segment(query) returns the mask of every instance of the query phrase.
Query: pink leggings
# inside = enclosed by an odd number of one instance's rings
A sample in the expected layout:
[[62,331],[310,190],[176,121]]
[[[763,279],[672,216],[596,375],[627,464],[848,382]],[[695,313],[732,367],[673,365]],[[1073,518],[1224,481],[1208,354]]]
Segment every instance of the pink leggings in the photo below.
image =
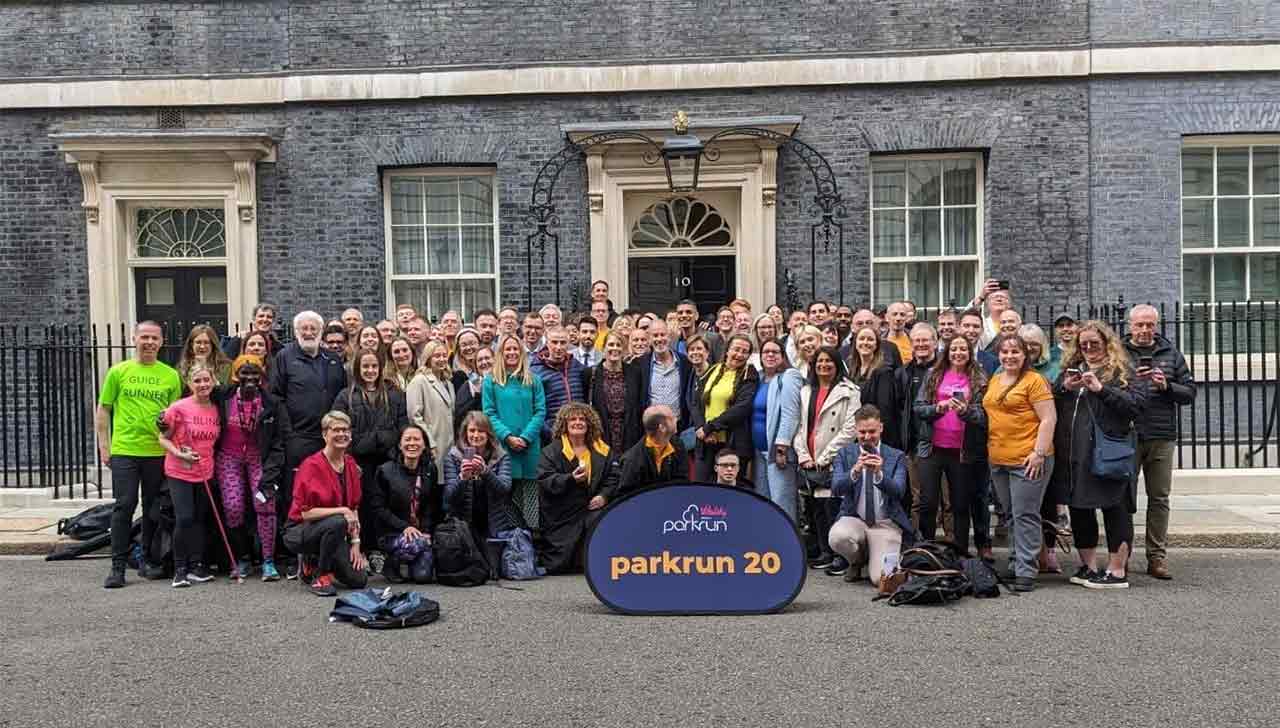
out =
[[[219,451],[216,456],[216,466],[227,529],[239,535],[243,533],[246,517],[246,501],[250,502],[256,514],[257,530],[264,560],[272,560],[274,555],[276,518],[275,517],[275,498],[268,498],[265,503],[254,497],[262,476],[261,458],[256,451],[249,451],[242,456],[234,453]],[[241,537],[236,540],[243,542],[246,538]]]

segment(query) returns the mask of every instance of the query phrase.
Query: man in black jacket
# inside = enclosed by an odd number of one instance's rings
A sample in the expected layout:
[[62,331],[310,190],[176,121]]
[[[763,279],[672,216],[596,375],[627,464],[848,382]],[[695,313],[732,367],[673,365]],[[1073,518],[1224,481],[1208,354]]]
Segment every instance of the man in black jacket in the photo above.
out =
[[1158,579],[1171,579],[1166,550],[1173,463],[1177,434],[1178,408],[1195,400],[1195,382],[1184,357],[1169,341],[1158,333],[1159,313],[1153,306],[1137,305],[1129,311],[1130,334],[1124,344],[1135,366],[1137,377],[1148,381],[1150,393],[1144,413],[1135,423],[1139,441],[1137,455],[1148,496],[1145,537],[1148,573]]
[[619,494],[625,495],[656,484],[688,479],[688,455],[676,437],[676,417],[668,406],[657,405],[645,409],[642,419],[645,436],[623,455],[619,480]]
[[671,408],[677,419],[677,432],[689,427],[690,415],[682,405],[684,392],[688,389],[693,367],[685,356],[671,349],[670,332],[664,319],[655,319],[648,328],[652,339],[652,351],[636,360],[630,365],[637,368],[641,379],[642,398],[639,406],[643,408],[655,405],[665,405]]
[[[936,329],[926,323],[918,323],[911,330],[910,336],[912,359],[895,371],[895,385],[897,412],[902,442],[889,444],[902,450],[907,456],[909,486],[906,507],[913,525],[919,530],[920,492],[920,481],[917,464],[917,440],[919,436],[919,424],[914,414],[914,401],[935,360],[937,349]],[[949,498],[945,487],[942,493],[942,506],[937,513],[947,540],[952,540],[952,528]]]
[[[282,530],[291,505],[294,473],[304,459],[324,447],[320,423],[324,415],[331,410],[337,396],[346,386],[345,368],[339,357],[321,350],[320,343],[324,319],[316,312],[304,311],[295,316],[293,322],[295,340],[279,351],[271,368],[271,393],[279,404],[279,428],[285,455],[285,467],[277,498],[277,514]],[[296,564],[286,564],[288,579],[296,578]],[[283,544],[279,541],[277,550],[283,554]]]

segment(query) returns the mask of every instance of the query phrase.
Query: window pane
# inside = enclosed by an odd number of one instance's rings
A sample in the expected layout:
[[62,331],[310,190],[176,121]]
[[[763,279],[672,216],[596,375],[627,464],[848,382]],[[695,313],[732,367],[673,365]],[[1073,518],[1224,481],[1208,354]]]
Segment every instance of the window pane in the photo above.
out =
[[1254,210],[1254,246],[1280,246],[1280,198],[1262,198],[1253,200]]
[[974,298],[976,290],[977,264],[974,260],[963,262],[951,262],[943,263],[943,278],[942,305],[957,307],[962,307]]
[[471,177],[461,179],[460,186],[461,221],[464,224],[472,224],[491,223],[493,218],[492,181],[486,177]]
[[909,183],[909,205],[914,206],[935,206],[940,204],[941,168],[941,161],[928,160],[926,161],[912,161],[908,163]]
[[905,225],[905,210],[893,210],[891,211],[876,211],[873,218],[875,233],[873,252],[873,257],[900,257],[906,255]]
[[462,254],[462,273],[493,273],[493,228],[489,225],[484,226],[469,226],[461,228]]
[[908,254],[912,256],[936,256],[941,255],[941,209],[910,210],[910,236]]
[[398,228],[392,227],[392,270],[394,275],[418,275],[426,273],[425,262],[425,253],[422,227],[406,227]]
[[1280,194],[1280,147],[1253,147],[1253,195],[1272,194]]
[[956,160],[945,160],[943,165],[945,186],[943,204],[949,205],[976,204],[976,188],[977,180],[975,159],[958,159]]
[[905,272],[905,264],[879,264],[874,266],[874,299],[877,304],[882,305],[905,298],[904,285],[903,281]]
[[145,284],[145,301],[148,306],[172,306],[175,302],[175,291],[174,278],[147,278]]
[[495,281],[491,279],[482,279],[478,280],[466,280],[461,282],[463,286],[465,299],[464,318],[471,320],[475,311],[487,308],[496,309]]
[[1214,279],[1215,283],[1214,300],[1218,302],[1237,301],[1246,301],[1246,274],[1247,256],[1241,255],[1214,255]]
[[1267,300],[1280,300],[1280,255],[1272,254],[1251,256],[1250,269],[1251,282],[1250,289],[1250,299],[1254,301]]
[[138,257],[182,258],[221,257],[226,256],[225,212],[218,208],[141,208],[136,211],[136,233],[135,250]]
[[1187,148],[1182,152],[1182,196],[1213,195],[1213,186],[1212,168],[1213,162],[1213,148]]
[[915,302],[917,306],[934,307],[939,306],[939,286],[940,264],[935,262],[928,263],[915,263],[909,264],[909,272],[907,298]]
[[1248,188],[1249,153],[1247,147],[1239,148],[1218,148],[1218,170],[1217,195],[1248,195]]
[[394,298],[393,307],[406,303],[413,305],[418,312],[429,312],[428,297],[428,281],[395,281],[393,285],[393,292]]
[[456,280],[452,281],[432,281],[429,285],[430,316],[438,321],[445,311],[452,310],[462,311],[464,306],[463,295],[463,287],[464,281]]
[[1218,247],[1226,247],[1247,246],[1249,242],[1249,199],[1226,199],[1218,198]]
[[460,273],[459,244],[459,229],[455,227],[447,228],[427,228],[427,238],[429,258],[429,265],[428,272],[433,275]]
[[227,284],[225,276],[199,276],[198,289],[199,300],[201,304],[224,304],[228,302],[227,291]]
[[1182,241],[1183,248],[1213,248],[1213,200],[1209,199],[1183,200]]
[[946,218],[946,243],[944,253],[950,255],[975,255],[977,251],[977,208],[963,208],[953,209],[947,208],[945,212]]
[[426,189],[427,223],[433,225],[458,224],[458,180],[454,178],[426,178],[424,184]]
[[1211,268],[1211,256],[1205,255],[1183,255],[1183,298],[1186,303],[1196,303],[1209,302],[1211,298],[1210,276]]
[[391,221],[393,225],[410,224],[422,224],[423,189],[421,180],[397,178],[391,182]]
[[897,161],[875,161],[873,165],[873,207],[902,206],[906,205],[905,188],[905,162]]

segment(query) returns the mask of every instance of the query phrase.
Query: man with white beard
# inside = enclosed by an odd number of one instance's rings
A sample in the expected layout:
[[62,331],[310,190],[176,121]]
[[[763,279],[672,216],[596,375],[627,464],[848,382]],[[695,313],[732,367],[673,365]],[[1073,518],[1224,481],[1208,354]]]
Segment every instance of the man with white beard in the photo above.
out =
[[[291,505],[294,473],[304,459],[325,447],[321,432],[321,418],[332,409],[335,398],[346,387],[346,374],[342,359],[320,348],[324,319],[315,311],[304,311],[294,316],[293,325],[295,339],[278,352],[271,370],[271,391],[278,403],[278,430],[283,441],[285,464],[281,487],[277,493],[277,516],[282,529]],[[287,579],[297,578],[297,562],[289,555],[285,560]],[[282,541],[277,535],[277,554],[287,554]]]

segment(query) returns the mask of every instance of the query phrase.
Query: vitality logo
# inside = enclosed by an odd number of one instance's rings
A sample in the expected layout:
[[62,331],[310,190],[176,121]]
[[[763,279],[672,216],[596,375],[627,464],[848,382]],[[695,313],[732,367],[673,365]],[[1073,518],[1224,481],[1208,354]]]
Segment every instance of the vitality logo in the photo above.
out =
[[684,511],[678,520],[664,520],[661,533],[666,534],[672,532],[724,532],[728,531],[727,511],[720,506],[690,504]]

